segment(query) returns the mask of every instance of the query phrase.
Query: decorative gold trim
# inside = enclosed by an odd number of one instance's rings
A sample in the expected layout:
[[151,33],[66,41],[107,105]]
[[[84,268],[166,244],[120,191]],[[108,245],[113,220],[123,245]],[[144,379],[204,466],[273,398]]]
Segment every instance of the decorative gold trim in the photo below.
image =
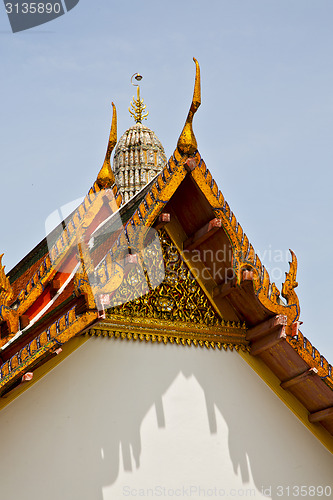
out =
[[171,158],[161,172],[151,190],[150,194],[140,205],[126,225],[127,229],[134,223],[135,226],[152,226],[155,220],[187,174],[185,167],[186,158],[180,164],[175,162],[174,158]]
[[166,320],[151,318],[133,317],[127,318],[119,314],[114,314],[109,318],[98,324],[98,328],[116,329],[124,332],[141,334],[143,332],[153,335],[181,336],[185,338],[197,339],[211,341],[218,341],[227,343],[249,345],[245,338],[247,329],[246,326],[227,321],[221,320],[221,323],[214,326],[195,323],[187,324],[178,320]]
[[[196,324],[208,328],[222,328],[226,326],[230,327],[241,328],[241,324],[227,324],[213,308],[204,292],[189,269],[187,264],[182,258],[179,251],[163,229],[159,231],[160,240],[155,239],[147,247],[147,251],[143,256],[143,263],[139,266],[133,266],[125,276],[123,282],[116,292],[112,297],[112,306],[106,311],[106,318],[111,321],[116,317],[123,317],[125,322],[132,321],[135,317],[139,320],[155,320],[179,325],[184,324],[185,330],[189,327],[192,332]],[[150,285],[156,283],[154,287]]]
[[1,254],[0,257],[0,323],[5,322],[8,328],[9,334],[14,334],[18,331],[19,327],[19,317],[17,311],[8,306],[13,298],[13,291],[9,279],[5,273],[5,266],[2,265],[2,258],[4,254]]
[[159,343],[163,342],[165,344],[169,343],[178,345],[189,346],[212,348],[236,350],[237,351],[241,350],[245,352],[250,350],[247,344],[242,342],[238,343],[230,342],[230,338],[217,338],[212,336],[198,335],[179,333],[175,331],[168,334],[162,331],[149,332],[146,328],[139,332],[129,326],[127,332],[125,327],[120,328],[115,325],[98,324],[98,328],[94,328],[87,331],[85,335],[96,336],[107,336],[111,338],[136,341],[136,340],[155,343],[155,342]]
[[133,95],[133,102],[130,103],[131,108],[132,106],[133,112],[129,107],[128,109],[130,113],[133,117],[136,123],[142,123],[142,119],[147,119],[149,112],[144,112],[146,108],[146,104],[143,104],[144,100],[140,98],[140,87],[141,86],[137,85],[137,100]]
[[0,391],[2,392],[20,377],[23,373],[36,364],[55,349],[83,331],[93,323],[97,319],[98,315],[97,311],[89,311],[80,316],[76,315],[75,306],[65,314],[16,353],[7,361],[0,366]]
[[177,147],[180,153],[185,154],[189,156],[193,156],[197,149],[197,142],[193,131],[192,124],[194,115],[199,107],[201,103],[201,90],[200,73],[200,69],[198,61],[193,57],[196,67],[196,72],[194,90],[192,102],[190,108],[184,127],[178,140]]
[[0,257],[0,305],[3,305],[8,306],[11,301],[13,298],[13,293],[12,288],[10,284],[9,278],[6,276],[5,271],[5,266],[2,265],[2,258],[4,254],[1,254]]

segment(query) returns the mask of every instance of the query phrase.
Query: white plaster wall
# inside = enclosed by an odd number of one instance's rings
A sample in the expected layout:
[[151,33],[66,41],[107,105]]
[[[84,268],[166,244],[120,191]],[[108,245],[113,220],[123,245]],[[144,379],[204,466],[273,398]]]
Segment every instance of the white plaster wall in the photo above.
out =
[[[141,498],[189,498],[196,500],[207,498],[292,498],[292,486],[332,486],[333,457],[262,381],[237,353],[167,345],[122,341],[103,338],[92,338],[47,375],[0,412],[1,447],[0,462],[0,500],[115,500]],[[318,495],[308,494],[302,498],[317,498]]]

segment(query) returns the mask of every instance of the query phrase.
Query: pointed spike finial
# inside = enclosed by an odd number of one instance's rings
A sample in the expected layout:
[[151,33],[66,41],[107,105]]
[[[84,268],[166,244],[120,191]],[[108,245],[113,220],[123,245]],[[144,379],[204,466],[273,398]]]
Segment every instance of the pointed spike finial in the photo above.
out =
[[2,258],[4,254],[1,254],[0,257],[0,306],[4,306],[2,305],[8,306],[9,303],[13,297],[13,293],[12,288],[10,284],[9,278],[6,275],[5,271],[5,267],[2,263]]
[[4,269],[5,269],[5,266],[2,265],[2,258],[4,254],[1,254],[0,257],[0,293],[6,290],[6,277]]
[[134,118],[136,123],[142,123],[142,119],[146,119],[150,112],[145,112],[146,108],[146,104],[143,104],[144,100],[140,98],[140,88],[139,84],[135,83],[133,83],[133,80],[134,76],[137,81],[141,81],[143,77],[138,73],[134,73],[131,78],[131,82],[133,86],[137,86],[137,100],[133,95],[133,100],[130,104],[130,106],[128,109],[130,113],[133,117]]
[[104,162],[102,167],[97,177],[97,182],[99,186],[103,188],[107,188],[111,187],[114,183],[115,179],[111,166],[110,162],[111,154],[117,142],[117,117],[116,108],[113,102],[112,103],[113,110],[111,127],[108,145],[106,154]]
[[183,129],[178,141],[177,146],[178,150],[182,153],[191,156],[196,152],[197,148],[197,142],[193,131],[192,124],[194,115],[199,107],[201,103],[201,92],[200,69],[199,64],[197,60],[193,57],[196,67],[196,72],[194,90],[193,97],[190,109]]

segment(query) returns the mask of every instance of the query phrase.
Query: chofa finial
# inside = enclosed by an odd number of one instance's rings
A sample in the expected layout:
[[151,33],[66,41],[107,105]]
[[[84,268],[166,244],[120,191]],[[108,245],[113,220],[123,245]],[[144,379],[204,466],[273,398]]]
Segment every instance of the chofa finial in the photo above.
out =
[[200,73],[200,69],[198,61],[193,57],[196,67],[196,72],[194,90],[193,97],[190,109],[182,132],[179,138],[177,145],[178,150],[182,153],[191,156],[196,152],[197,148],[197,142],[193,131],[192,124],[194,115],[199,107],[201,103],[201,96]]
[[133,86],[137,86],[137,99],[133,98],[133,102],[129,103],[132,109],[128,108],[130,113],[133,117],[135,119],[136,123],[142,123],[142,119],[146,119],[150,112],[145,112],[146,106],[147,105],[143,104],[143,99],[140,98],[140,88],[139,84],[133,83],[133,79],[134,77],[137,81],[141,81],[143,77],[138,73],[134,73],[131,78],[131,82]]
[[[3,253],[0,256],[0,323],[5,322],[7,325],[9,335],[15,334],[19,328],[19,318],[18,314],[16,310],[11,308],[10,304],[13,299],[14,295],[8,276],[6,276],[5,271],[5,266],[2,265],[2,261]],[[5,337],[0,340],[0,346],[4,345],[7,341]]]
[[5,272],[5,266],[2,265],[2,258],[4,254],[1,254],[0,257],[0,307],[3,306],[8,306],[13,296],[12,288],[10,284],[9,279],[6,275]]
[[115,178],[113,172],[111,168],[110,160],[111,154],[117,142],[117,119],[116,108],[113,102],[112,103],[113,110],[111,127],[109,140],[106,154],[104,162],[102,167],[97,177],[97,182],[100,187],[104,188],[108,188],[112,186],[115,182]]
[[282,286],[282,296],[286,299],[288,304],[292,304],[295,303],[299,304],[297,295],[294,290],[298,285],[296,280],[297,268],[297,259],[295,253],[290,249],[292,260],[289,264],[289,273],[285,272],[286,277],[284,282]]

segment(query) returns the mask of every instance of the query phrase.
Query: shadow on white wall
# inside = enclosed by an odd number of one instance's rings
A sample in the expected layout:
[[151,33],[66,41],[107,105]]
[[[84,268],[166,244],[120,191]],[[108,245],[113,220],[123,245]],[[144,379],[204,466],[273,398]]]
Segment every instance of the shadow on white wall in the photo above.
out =
[[1,442],[1,498],[8,500],[40,500],[105,500],[113,498],[112,487],[126,478],[141,484],[151,484],[155,481],[198,481],[198,476],[203,483],[215,476],[217,484],[255,485],[258,497],[263,486],[271,486],[273,499],[281,498],[277,494],[278,485],[332,485],[332,456],[283,404],[235,352],[213,351],[170,345],[136,343],[102,338],[92,338],[45,377],[24,393],[0,413]]

